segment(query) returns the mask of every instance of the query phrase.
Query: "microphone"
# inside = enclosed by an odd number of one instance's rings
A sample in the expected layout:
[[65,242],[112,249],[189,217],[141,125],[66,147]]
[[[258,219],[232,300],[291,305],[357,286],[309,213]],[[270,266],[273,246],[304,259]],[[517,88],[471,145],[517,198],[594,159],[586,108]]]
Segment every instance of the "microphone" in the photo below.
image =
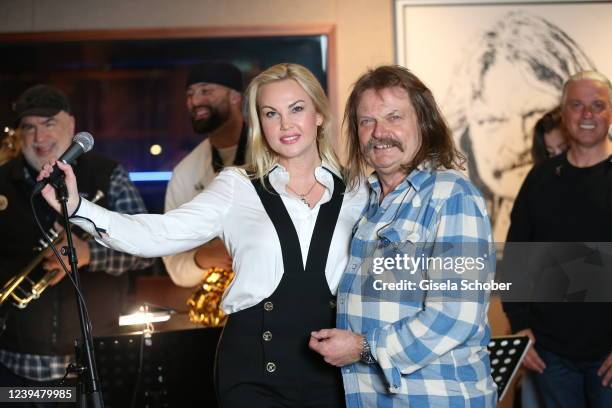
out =
[[[80,156],[84,153],[88,152],[93,148],[94,142],[93,136],[87,132],[79,132],[74,136],[73,141],[69,148],[63,153],[59,160],[67,164],[71,164]],[[32,194],[39,194],[48,183],[54,184],[65,175],[63,173],[55,164],[53,167],[53,171],[50,176],[38,182],[34,187]]]

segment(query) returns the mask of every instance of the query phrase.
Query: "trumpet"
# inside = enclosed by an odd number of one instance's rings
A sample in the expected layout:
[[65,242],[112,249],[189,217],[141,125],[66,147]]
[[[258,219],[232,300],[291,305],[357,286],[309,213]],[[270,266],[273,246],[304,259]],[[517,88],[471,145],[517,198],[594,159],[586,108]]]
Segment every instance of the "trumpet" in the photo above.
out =
[[[38,299],[51,282],[60,271],[59,269],[54,269],[45,273],[38,281],[34,281],[29,275],[43,260],[46,254],[46,250],[49,246],[49,241],[54,245],[61,241],[65,235],[64,231],[59,233],[52,227],[46,235],[48,239],[39,239],[39,246],[35,248],[36,255],[19,273],[15,275],[5,283],[0,293],[0,305],[12,297],[14,306],[20,309],[24,309],[33,300]],[[105,196],[99,189],[91,202],[95,203]],[[29,289],[24,286],[29,285]]]

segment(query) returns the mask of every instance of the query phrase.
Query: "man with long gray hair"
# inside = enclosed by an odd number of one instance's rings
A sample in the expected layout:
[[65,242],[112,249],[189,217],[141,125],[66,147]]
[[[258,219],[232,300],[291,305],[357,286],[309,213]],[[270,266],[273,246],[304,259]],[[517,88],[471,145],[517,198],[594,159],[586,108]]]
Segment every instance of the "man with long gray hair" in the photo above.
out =
[[[485,256],[480,273],[490,279],[494,271],[491,232],[484,200],[478,190],[458,171],[464,161],[455,148],[448,128],[429,89],[407,69],[397,66],[382,66],[363,75],[356,83],[347,103],[345,114],[349,148],[348,175],[363,175],[369,165],[376,171],[369,177],[370,199],[357,225],[351,245],[349,262],[338,290],[337,309],[337,329],[325,329],[311,333],[310,347],[322,355],[328,363],[342,368],[347,405],[351,407],[461,406],[494,407],[496,400],[496,388],[491,377],[487,346],[490,334],[487,318],[489,291],[426,290],[429,284],[456,279],[461,272],[452,268],[443,271],[434,261],[440,257],[454,261],[479,253]],[[406,269],[405,259],[419,262],[418,266]]]

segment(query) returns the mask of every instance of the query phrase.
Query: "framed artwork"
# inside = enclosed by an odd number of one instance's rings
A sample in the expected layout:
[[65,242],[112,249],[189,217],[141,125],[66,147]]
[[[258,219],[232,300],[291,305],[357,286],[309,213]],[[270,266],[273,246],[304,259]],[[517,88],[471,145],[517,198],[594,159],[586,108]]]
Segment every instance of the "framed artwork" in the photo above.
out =
[[434,94],[452,130],[456,143],[467,156],[467,173],[488,199],[496,241],[504,241],[509,223],[509,214],[515,197],[524,178],[532,165],[531,150],[533,126],[540,117],[559,103],[563,83],[571,75],[582,70],[597,70],[610,78],[612,74],[612,56],[609,52],[609,40],[612,36],[612,2],[608,1],[453,1],[425,1],[395,0],[395,62],[410,69],[427,84]]

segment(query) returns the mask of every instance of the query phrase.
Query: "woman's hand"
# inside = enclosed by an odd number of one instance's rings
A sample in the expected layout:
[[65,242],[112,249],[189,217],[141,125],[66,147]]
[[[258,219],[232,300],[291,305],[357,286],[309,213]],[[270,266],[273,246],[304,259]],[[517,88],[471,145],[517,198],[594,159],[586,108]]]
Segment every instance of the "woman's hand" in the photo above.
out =
[[[79,203],[78,189],[75,176],[71,166],[58,160],[55,164],[65,173],[65,181],[68,191],[69,198],[67,203],[68,215],[72,217]],[[59,213],[61,213],[61,207],[59,202],[56,197],[54,188],[48,183],[43,189],[41,193],[50,206]],[[37,178],[37,182],[49,176],[53,172],[53,168],[51,164],[45,164],[43,167]]]

